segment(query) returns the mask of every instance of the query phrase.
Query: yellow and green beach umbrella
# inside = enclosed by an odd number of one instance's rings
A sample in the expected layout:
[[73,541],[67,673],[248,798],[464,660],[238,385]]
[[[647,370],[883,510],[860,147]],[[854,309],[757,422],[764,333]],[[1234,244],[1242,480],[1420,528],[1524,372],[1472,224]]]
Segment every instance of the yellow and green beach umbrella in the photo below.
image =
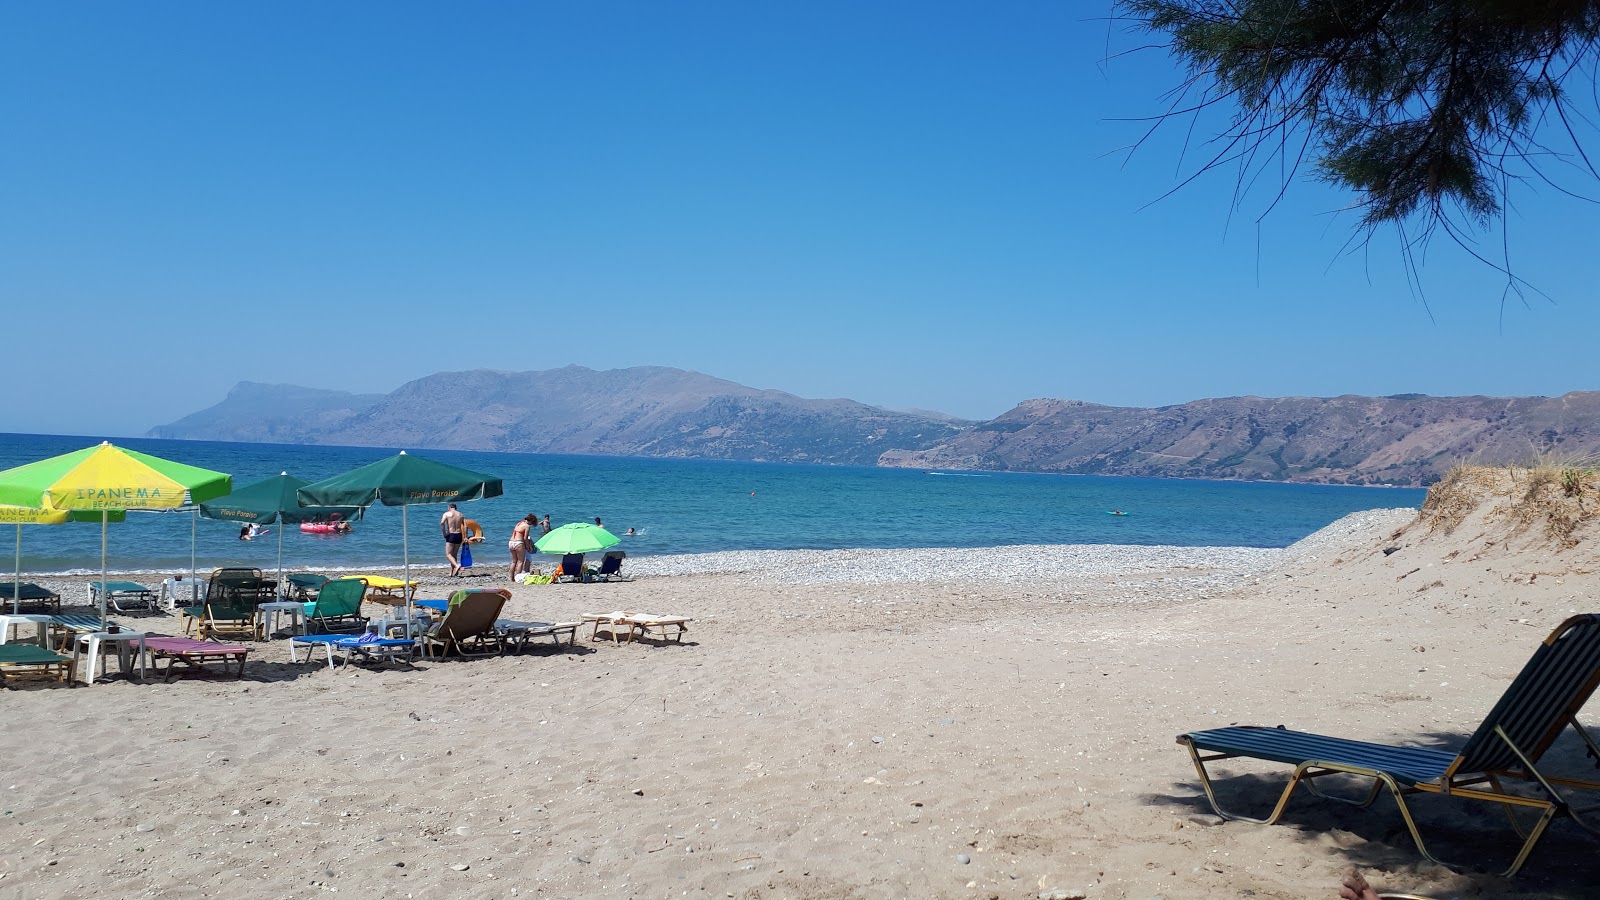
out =
[[[23,525],[53,525],[73,522],[100,521],[101,514],[85,511],[73,511],[59,510],[52,507],[36,508],[0,505],[0,524],[14,524],[16,528],[16,545],[14,579],[9,592],[12,599],[12,614],[20,612],[21,589],[20,570]],[[119,522],[125,520],[125,512],[117,511],[109,515],[110,521]],[[0,598],[7,592],[0,588]]]
[[[134,451],[105,444],[0,471],[0,504],[66,511],[97,511],[102,524],[102,587],[107,579],[107,524],[113,511],[172,509],[221,497],[231,492],[231,476]],[[101,590],[101,620],[105,620],[105,591]]]

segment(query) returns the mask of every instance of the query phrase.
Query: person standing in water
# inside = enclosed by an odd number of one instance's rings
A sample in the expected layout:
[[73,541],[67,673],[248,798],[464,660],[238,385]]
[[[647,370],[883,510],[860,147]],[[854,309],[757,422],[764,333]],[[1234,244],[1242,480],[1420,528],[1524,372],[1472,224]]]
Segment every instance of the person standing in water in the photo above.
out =
[[550,518],[549,514],[545,514],[540,522],[541,535],[550,533],[552,529],[550,522]]
[[456,503],[451,503],[441,518],[441,529],[445,542],[445,552],[450,565],[449,577],[454,577],[462,573],[459,555],[463,537],[462,533],[464,517],[458,510]]

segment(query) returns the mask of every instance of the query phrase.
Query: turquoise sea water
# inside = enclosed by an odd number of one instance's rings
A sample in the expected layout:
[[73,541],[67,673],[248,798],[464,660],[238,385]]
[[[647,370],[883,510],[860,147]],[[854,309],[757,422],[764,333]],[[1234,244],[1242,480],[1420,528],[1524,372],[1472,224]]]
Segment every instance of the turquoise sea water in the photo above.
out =
[[[1028,474],[936,473],[900,469],[423,450],[421,455],[504,478],[506,496],[462,505],[463,512],[483,525],[487,538],[475,551],[477,566],[506,564],[506,540],[517,519],[529,512],[550,514],[553,525],[600,518],[616,534],[637,529],[622,545],[631,556],[745,549],[972,547],[1026,544],[1109,544],[1282,547],[1355,510],[1421,505],[1424,490]],[[313,481],[393,454],[385,449],[118,439],[120,446],[231,474],[238,487],[283,471]],[[293,526],[285,533],[285,564],[335,570],[401,563],[400,508],[374,508],[351,535],[307,536]],[[110,525],[110,565],[117,572],[175,571],[189,566],[191,518],[188,513],[130,513],[126,523]],[[23,527],[23,570],[39,574],[99,570],[100,527],[68,524]],[[199,569],[223,565],[276,566],[277,533],[255,542],[240,542],[236,525],[201,518],[196,527]],[[94,445],[95,438],[0,434],[0,469]],[[443,564],[438,505],[409,508],[412,564]]]

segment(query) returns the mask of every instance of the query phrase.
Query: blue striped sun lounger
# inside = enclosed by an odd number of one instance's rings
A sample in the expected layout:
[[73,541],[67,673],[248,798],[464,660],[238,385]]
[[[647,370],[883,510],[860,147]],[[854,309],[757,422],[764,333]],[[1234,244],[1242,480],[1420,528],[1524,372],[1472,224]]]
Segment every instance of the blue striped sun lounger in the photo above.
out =
[[[1574,616],[1556,628],[1537,650],[1482,723],[1458,752],[1371,743],[1270,727],[1228,727],[1178,735],[1177,742],[1188,749],[1207,798],[1220,817],[1270,825],[1280,819],[1295,788],[1303,782],[1317,796],[1367,807],[1386,789],[1395,800],[1419,852],[1429,860],[1447,865],[1430,854],[1405,799],[1409,794],[1428,793],[1501,804],[1520,834],[1522,827],[1514,813],[1530,809],[1538,814],[1504,876],[1519,871],[1553,819],[1563,815],[1597,836],[1600,831],[1581,817],[1582,809],[1571,805],[1558,787],[1600,791],[1600,783],[1541,773],[1537,764],[1556,739],[1570,724],[1596,760],[1600,760],[1600,747],[1575,717],[1600,684],[1600,614]],[[1265,818],[1252,818],[1224,810],[1217,801],[1207,764],[1231,758],[1252,758],[1294,766],[1293,772],[1274,809]],[[1363,800],[1327,796],[1313,783],[1318,777],[1343,774],[1373,779]],[[1505,782],[1517,782],[1524,790],[1515,794],[1505,789]]]
[[298,661],[294,652],[296,647],[303,646],[307,649],[307,661],[311,660],[312,646],[323,646],[330,670],[335,667],[334,652],[338,651],[344,655],[347,663],[358,656],[367,661],[384,660],[390,661],[401,660],[409,663],[415,655],[417,644],[416,639],[384,638],[371,634],[358,635],[340,634],[297,635],[291,639],[291,661]]

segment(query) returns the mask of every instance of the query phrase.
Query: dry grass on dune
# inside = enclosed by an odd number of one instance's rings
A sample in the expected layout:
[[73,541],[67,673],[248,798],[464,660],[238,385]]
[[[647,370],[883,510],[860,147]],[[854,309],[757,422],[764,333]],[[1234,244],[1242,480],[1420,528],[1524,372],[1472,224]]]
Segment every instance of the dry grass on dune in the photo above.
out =
[[1482,509],[1486,518],[1508,524],[1512,535],[1538,535],[1558,549],[1569,549],[1577,545],[1579,528],[1599,514],[1600,474],[1594,458],[1562,458],[1544,457],[1526,466],[1483,466],[1462,464],[1454,467],[1429,490],[1417,521],[1430,531],[1449,534]]

